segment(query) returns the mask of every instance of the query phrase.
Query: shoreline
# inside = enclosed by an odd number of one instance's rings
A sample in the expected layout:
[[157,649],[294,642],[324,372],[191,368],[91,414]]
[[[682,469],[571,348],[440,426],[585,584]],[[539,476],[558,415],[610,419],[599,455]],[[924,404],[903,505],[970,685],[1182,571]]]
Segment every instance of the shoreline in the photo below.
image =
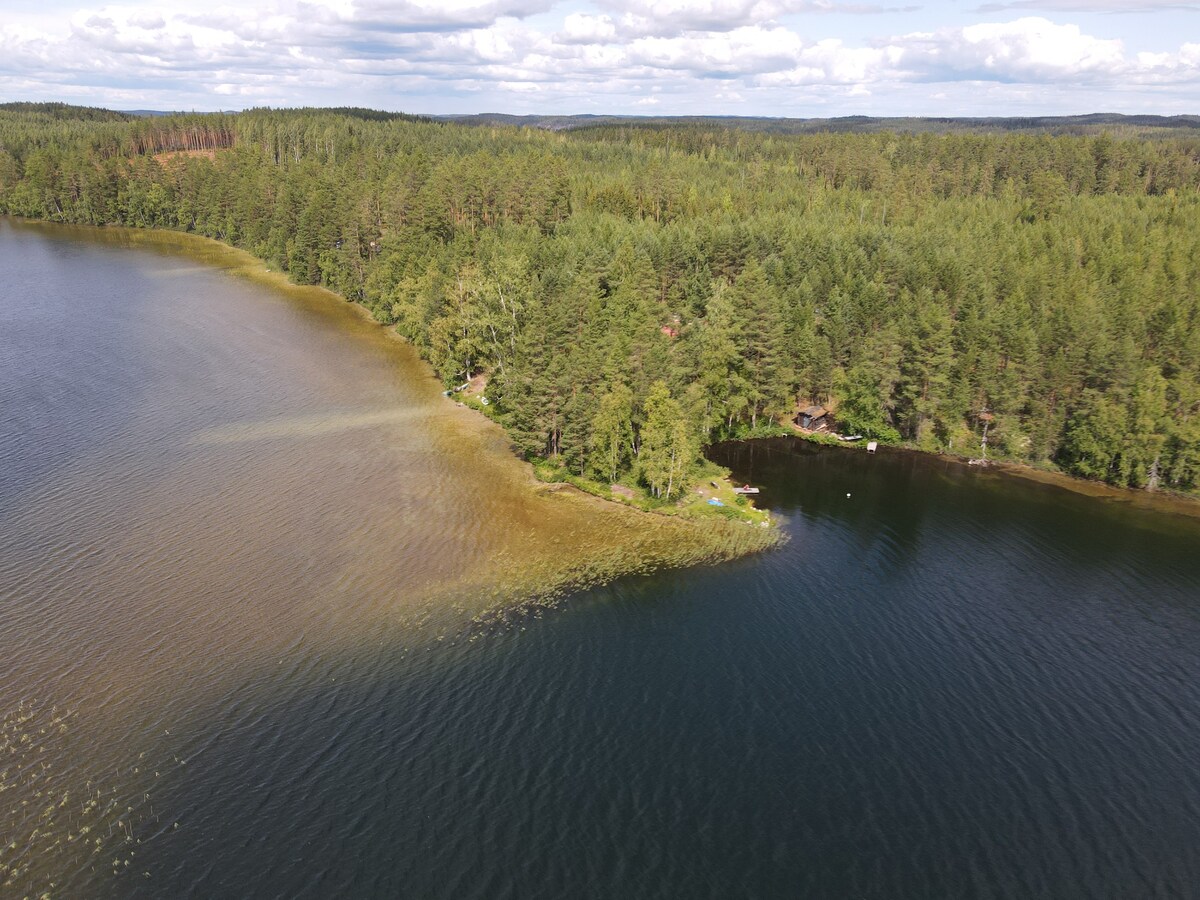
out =
[[1152,492],[1141,489],[1114,486],[1106,483],[1079,478],[1065,473],[1045,470],[1026,464],[999,460],[991,463],[990,467],[998,470],[1009,476],[1063,489],[1077,494],[1137,508],[1162,512],[1194,518],[1200,518],[1200,499],[1176,492],[1163,490]]
[[542,508],[546,517],[566,527],[565,538],[546,526],[520,540],[503,539],[494,561],[441,587],[491,597],[480,616],[502,616],[515,606],[547,606],[572,592],[612,581],[625,575],[724,562],[771,549],[786,539],[779,526],[749,527],[771,519],[762,512],[756,521],[692,514],[689,509],[653,510],[562,482],[542,480],[535,465],[513,453],[511,439],[501,425],[482,412],[442,395],[442,386],[427,363],[402,335],[376,319],[365,306],[320,285],[298,285],[247,251],[204,236],[168,229],[142,229],[116,225],[80,225],[14,216],[0,216],[17,227],[52,230],[70,238],[72,233],[116,246],[188,257],[210,269],[254,282],[319,308],[348,309],[356,320],[391,343],[404,347],[427,381],[428,399],[450,429],[434,435],[438,441],[473,442],[493,477],[511,482],[526,495],[525,505]]
[[[537,465],[512,453],[507,432],[485,410],[444,397],[447,409],[468,412],[473,432],[495,429],[490,445],[500,438],[511,459],[522,467],[525,486],[534,496],[571,495],[602,518],[630,515],[680,531],[675,537],[693,545],[687,553],[667,553],[644,546],[645,560],[601,561],[592,553],[596,571],[573,564],[555,574],[543,572],[546,582],[539,586],[529,586],[527,578],[517,578],[532,603],[540,605],[543,599],[612,580],[626,574],[715,563],[750,555],[777,546],[785,537],[770,514],[727,519],[689,515],[687,509],[647,509],[637,503],[568,482],[543,480]],[[299,285],[248,251],[205,236],[171,229],[148,229],[117,225],[84,225],[8,215],[0,217],[18,225],[80,231],[119,238],[121,242],[201,257],[200,261],[206,266],[282,291],[318,296],[329,305],[350,309],[355,318],[387,338],[413,351],[432,386],[442,387],[427,364],[404,337],[380,321],[362,304],[319,285]],[[1133,508],[1200,519],[1200,499],[1164,490],[1155,492],[1119,487],[1014,461],[993,459],[983,469]],[[969,457],[899,445],[881,445],[885,452],[896,451],[968,466]],[[787,426],[787,435],[807,442],[861,452],[863,447],[832,442]],[[733,540],[727,528],[739,526],[744,532],[764,521],[771,523],[767,529],[752,528],[758,539],[750,541]],[[727,469],[720,478],[725,488],[734,487]]]
[[[1151,491],[1112,485],[1099,481],[1081,478],[1064,472],[1045,469],[1026,463],[1001,459],[988,459],[986,466],[971,466],[971,457],[948,453],[924,450],[901,444],[880,444],[880,451],[910,454],[951,463],[978,471],[993,472],[1061,489],[1075,494],[1139,509],[1159,512],[1191,518],[1200,518],[1200,498],[1168,490]],[[865,452],[865,446],[822,439],[794,428],[789,436],[809,443],[843,449],[849,452]]]

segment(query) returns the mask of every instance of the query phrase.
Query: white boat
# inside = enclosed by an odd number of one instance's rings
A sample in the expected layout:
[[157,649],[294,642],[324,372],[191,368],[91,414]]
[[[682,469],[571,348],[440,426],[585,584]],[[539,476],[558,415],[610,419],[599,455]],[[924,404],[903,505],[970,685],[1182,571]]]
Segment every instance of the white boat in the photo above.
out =
[[756,487],[752,487],[749,485],[745,485],[742,487],[736,487],[733,489],[735,494],[756,494],[760,493],[760,489]]

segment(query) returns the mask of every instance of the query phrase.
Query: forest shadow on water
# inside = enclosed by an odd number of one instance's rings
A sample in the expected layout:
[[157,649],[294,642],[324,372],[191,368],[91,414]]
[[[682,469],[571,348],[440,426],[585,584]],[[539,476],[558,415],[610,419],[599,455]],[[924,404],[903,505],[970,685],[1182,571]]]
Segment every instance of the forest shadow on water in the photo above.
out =
[[[509,617],[486,615],[595,563],[605,578],[644,562],[681,563],[688,552],[671,523],[649,530],[634,512],[535,484],[498,429],[448,402],[409,349],[325,294],[270,287],[196,265],[191,255],[124,245],[128,234],[0,223],[0,258],[22,281],[22,305],[4,311],[56,354],[25,354],[4,375],[5,502],[0,514],[0,706],[35,699],[77,712],[67,732],[46,744],[64,784],[95,778],[122,806],[102,863],[46,854],[62,896],[761,897],[1185,897],[1196,883],[1200,785],[1192,757],[1200,738],[1200,523],[910,453],[855,453],[786,440],[717,446],[711,456],[757,486],[790,539],[779,549],[731,563],[624,578]],[[86,308],[107,327],[63,329]]]

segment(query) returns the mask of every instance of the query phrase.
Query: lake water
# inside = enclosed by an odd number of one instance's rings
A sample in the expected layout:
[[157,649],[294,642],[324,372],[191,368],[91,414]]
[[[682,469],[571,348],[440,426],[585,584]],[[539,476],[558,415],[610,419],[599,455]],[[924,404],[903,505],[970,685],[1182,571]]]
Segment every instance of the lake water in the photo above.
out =
[[[778,513],[791,540],[780,549],[733,563],[626,579],[570,597],[561,607],[482,630],[463,626],[497,602],[490,580],[585,552],[630,526],[625,518],[588,525],[592,507],[537,494],[495,430],[447,401],[411,351],[327,296],[248,280],[226,256],[134,234],[0,223],[0,713],[28,702],[72,711],[69,729],[35,736],[62,790],[91,783],[120,801],[100,860],[69,847],[38,851],[26,879],[69,897],[1092,897],[1196,897],[1200,872],[1200,522],[908,453],[859,453],[787,441],[723,445],[712,452]],[[0,801],[0,844],[21,829],[6,799],[28,790],[28,771],[8,768]]]

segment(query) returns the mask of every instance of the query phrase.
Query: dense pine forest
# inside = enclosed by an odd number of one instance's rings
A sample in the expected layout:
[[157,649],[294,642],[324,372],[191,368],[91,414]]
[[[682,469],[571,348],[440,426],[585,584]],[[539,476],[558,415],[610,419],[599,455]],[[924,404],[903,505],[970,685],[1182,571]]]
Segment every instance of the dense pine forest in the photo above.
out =
[[520,451],[583,478],[640,485],[665,502],[687,490],[704,445],[726,438],[769,433],[810,402],[830,407],[842,432],[964,455],[978,455],[986,422],[989,454],[1125,486],[1194,491],[1200,480],[1200,138],[1178,129],[1057,136],[1041,133],[760,133],[708,124],[608,124],[555,132],[490,125],[470,126],[353,109],[276,111],[143,118],[51,105],[12,105],[0,110],[0,212],[67,222],[186,230],[243,247],[303,284],[320,284],[362,304],[419,348],[448,388],[485,380],[490,413],[506,427]]

